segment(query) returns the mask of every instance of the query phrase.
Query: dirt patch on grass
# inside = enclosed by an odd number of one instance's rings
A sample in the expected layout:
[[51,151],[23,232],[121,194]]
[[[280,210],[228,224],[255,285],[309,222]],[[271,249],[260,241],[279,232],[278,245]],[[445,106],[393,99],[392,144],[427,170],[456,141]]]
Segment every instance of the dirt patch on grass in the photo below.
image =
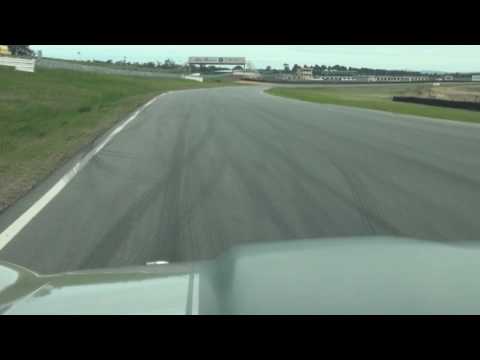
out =
[[413,96],[417,97],[443,100],[456,101],[471,102],[480,103],[480,87],[468,86],[430,86],[432,87],[419,89],[408,94],[405,96]]

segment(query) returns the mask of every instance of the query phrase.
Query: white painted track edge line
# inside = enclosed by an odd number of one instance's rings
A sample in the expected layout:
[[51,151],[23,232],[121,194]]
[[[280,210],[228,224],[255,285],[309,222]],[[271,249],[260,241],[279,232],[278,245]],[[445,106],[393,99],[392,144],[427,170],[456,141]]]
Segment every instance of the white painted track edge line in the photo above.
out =
[[197,271],[194,275],[193,282],[192,302],[192,315],[199,315],[199,274]]
[[65,187],[85,166],[95,155],[99,152],[119,133],[143,111],[160,97],[169,93],[168,91],[157,96],[141,107],[131,116],[119,125],[97,146],[89,152],[80,160],[59,180],[43,195],[35,202],[21,215],[8,226],[0,235],[0,251],[37,215],[39,214],[41,210],[61,192]]

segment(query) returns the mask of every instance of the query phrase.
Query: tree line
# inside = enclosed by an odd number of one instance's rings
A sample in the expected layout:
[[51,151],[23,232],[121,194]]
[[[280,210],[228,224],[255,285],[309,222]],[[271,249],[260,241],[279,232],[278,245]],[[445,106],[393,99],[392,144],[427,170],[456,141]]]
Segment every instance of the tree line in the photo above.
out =
[[34,55],[34,51],[30,49],[30,45],[7,45],[9,49],[10,52],[15,56],[32,56]]
[[[186,66],[182,64],[177,64],[173,59],[167,59],[162,62],[158,61],[138,62],[127,61],[126,58],[123,60],[119,60],[115,61],[111,59],[107,60],[85,60],[80,62],[93,65],[113,65],[118,67],[127,68],[132,68],[154,70],[163,70],[184,72],[186,70]],[[192,72],[211,73],[222,70],[227,70],[229,69],[221,67],[213,66],[204,66],[190,65],[189,70]]]
[[160,69],[171,70],[180,69],[184,66],[176,64],[172,59],[167,59],[163,62],[157,61],[139,62],[127,61],[126,58],[123,60],[119,60],[115,61],[111,59],[105,61],[101,60],[87,60],[83,62],[88,63],[95,65],[113,65],[125,67],[136,67],[141,68]]

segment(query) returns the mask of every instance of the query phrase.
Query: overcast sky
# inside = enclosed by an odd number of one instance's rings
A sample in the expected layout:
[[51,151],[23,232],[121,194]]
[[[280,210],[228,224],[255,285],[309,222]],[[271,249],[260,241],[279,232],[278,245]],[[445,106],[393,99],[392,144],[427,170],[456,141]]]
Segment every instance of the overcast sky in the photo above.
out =
[[32,45],[33,50],[42,50],[43,56],[73,59],[123,60],[124,56],[129,61],[163,61],[168,58],[178,63],[185,63],[189,56],[243,56],[254,63],[255,67],[262,68],[269,65],[276,68],[281,68],[284,63],[304,65],[324,64],[329,65],[361,66],[388,69],[428,70],[442,71],[475,72],[480,72],[480,45],[323,45]]

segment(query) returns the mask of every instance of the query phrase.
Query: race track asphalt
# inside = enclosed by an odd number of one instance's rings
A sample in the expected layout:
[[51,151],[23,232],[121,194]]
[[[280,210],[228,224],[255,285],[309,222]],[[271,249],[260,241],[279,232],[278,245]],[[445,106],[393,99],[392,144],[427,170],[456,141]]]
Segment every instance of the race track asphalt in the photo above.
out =
[[[44,274],[75,270],[138,265],[157,260],[177,262],[211,259],[234,245],[251,242],[359,236],[390,235],[455,243],[461,240],[480,240],[480,126],[359,109],[310,103],[263,94],[262,87],[246,86],[173,92],[161,97],[148,107],[87,164],[76,176],[0,253],[0,260],[11,262]],[[40,194],[33,194],[0,215],[0,232]]]

